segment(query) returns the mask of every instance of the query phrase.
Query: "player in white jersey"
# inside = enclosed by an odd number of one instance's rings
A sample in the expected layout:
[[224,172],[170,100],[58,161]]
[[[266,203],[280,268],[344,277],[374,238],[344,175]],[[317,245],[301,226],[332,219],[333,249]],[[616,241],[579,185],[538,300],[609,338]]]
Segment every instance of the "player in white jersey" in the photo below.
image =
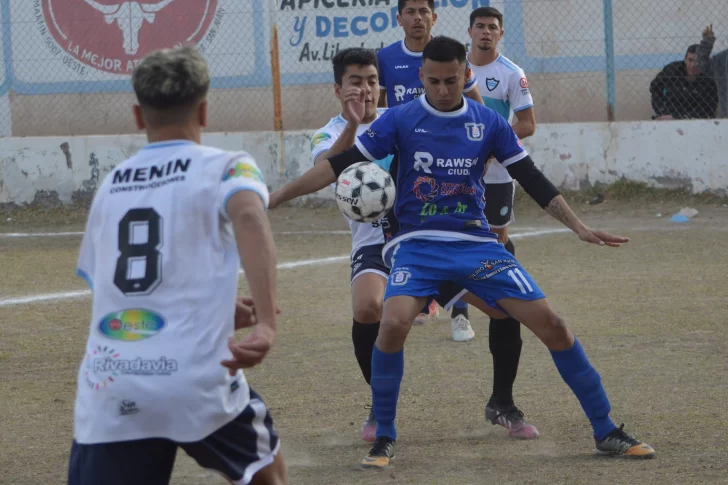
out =
[[[137,126],[146,131],[149,144],[118,166],[104,179],[92,202],[78,260],[77,274],[86,280],[93,292],[92,312],[85,356],[79,368],[73,441],[68,472],[68,485],[168,485],[179,446],[205,468],[214,469],[235,484],[286,484],[287,478],[278,435],[264,401],[249,387],[242,369],[260,364],[273,344],[276,332],[276,251],[265,211],[270,197],[256,162],[247,152],[229,152],[201,145],[201,133],[207,121],[207,96],[210,80],[205,59],[192,46],[152,52],[137,65],[132,80],[139,104],[133,107]],[[241,260],[253,299],[236,302]],[[254,328],[245,339],[234,341],[234,329],[250,325]]]
[[[315,163],[340,153],[354,145],[355,138],[365,131],[386,108],[376,108],[379,99],[377,60],[375,52],[361,48],[350,48],[339,51],[332,60],[335,84],[335,95],[341,101],[342,111],[327,124],[313,135],[311,143],[312,157]],[[351,264],[351,290],[353,317],[352,338],[355,356],[367,385],[371,379],[371,356],[378,333],[384,294],[389,271],[381,256],[389,224],[386,217],[373,223],[360,223],[347,219],[352,233]],[[360,125],[348,124],[347,119],[358,119],[350,113],[351,104],[346,101],[353,96],[357,98],[364,94],[365,115]],[[377,426],[371,410],[361,428],[361,438],[373,443]],[[393,159],[391,155],[376,162],[387,171]]]
[[[512,127],[519,139],[524,139],[535,132],[535,113],[526,77],[522,69],[498,52],[497,45],[503,35],[503,15],[494,7],[480,7],[471,12],[469,32],[472,46],[467,58],[477,79],[484,104],[497,112],[510,123],[514,113],[518,121]],[[539,434],[535,426],[525,420],[523,413],[514,405],[513,388],[518,369],[522,345],[520,322],[512,318],[490,318],[489,326],[489,346],[493,359],[494,376],[493,391],[485,410],[486,419],[507,428],[512,436],[520,438],[536,438]],[[485,215],[493,232],[498,235],[498,239],[512,255],[516,255],[513,243],[508,237],[508,225],[513,221],[514,181],[506,169],[492,158],[488,164],[484,179],[485,189]]]

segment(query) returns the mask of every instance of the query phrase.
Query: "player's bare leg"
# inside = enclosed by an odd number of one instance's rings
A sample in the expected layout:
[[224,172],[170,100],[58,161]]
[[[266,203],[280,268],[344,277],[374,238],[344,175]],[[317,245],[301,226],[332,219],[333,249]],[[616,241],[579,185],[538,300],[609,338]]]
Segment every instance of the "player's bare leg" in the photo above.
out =
[[257,472],[249,483],[252,485],[287,485],[288,481],[288,477],[287,468],[281,451],[279,450],[272,463]]
[[[387,280],[380,274],[372,272],[357,275],[351,284],[351,292],[353,316],[352,337],[355,355],[367,385],[371,383],[371,368],[372,354],[379,331],[385,289]],[[376,431],[376,421],[374,417],[373,409],[371,409],[362,425],[360,432],[363,440],[369,442],[374,442]]]
[[633,438],[625,432],[621,425],[618,429],[609,416],[611,408],[599,374],[589,361],[580,343],[566,326],[564,321],[554,312],[546,299],[527,301],[510,298],[505,298],[498,301],[498,305],[532,331],[547,347],[562,378],[575,394],[592,426],[597,450],[603,454],[636,458],[652,458],[656,455],[652,447]]
[[413,321],[423,306],[427,302],[427,298],[398,295],[387,299],[384,303],[383,313],[379,333],[372,357],[372,378],[371,383],[374,411],[377,422],[376,440],[368,455],[362,460],[361,465],[366,468],[382,468],[387,466],[394,457],[394,450],[397,437],[395,423],[397,402],[404,368],[403,347]]

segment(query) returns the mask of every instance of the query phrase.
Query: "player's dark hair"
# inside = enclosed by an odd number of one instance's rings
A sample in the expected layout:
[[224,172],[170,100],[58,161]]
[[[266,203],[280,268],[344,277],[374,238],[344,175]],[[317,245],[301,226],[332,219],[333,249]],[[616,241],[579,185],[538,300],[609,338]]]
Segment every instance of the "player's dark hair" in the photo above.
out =
[[447,36],[438,36],[432,38],[430,42],[424,48],[422,56],[423,62],[427,59],[437,62],[451,62],[456,60],[460,63],[465,63],[466,59],[466,51],[465,46],[460,42]]
[[[407,2],[412,1],[416,1],[414,0],[398,0],[398,13],[401,14],[403,9],[406,7]],[[434,0],[428,0],[427,3],[430,9],[434,12],[435,8],[435,4]]]
[[367,66],[371,65],[378,69],[377,57],[374,50],[356,47],[339,50],[332,60],[335,83],[341,87],[344,75],[348,66],[352,65]]
[[685,58],[687,58],[688,54],[692,53],[696,53],[697,55],[697,51],[699,46],[698,44],[693,44],[688,47],[685,54]]
[[196,108],[209,92],[210,78],[206,60],[194,46],[184,46],[178,48],[157,50],[144,57],[135,68],[132,77],[132,84],[140,106],[147,111],[148,115],[153,116],[156,124],[170,124],[181,121]]
[[503,26],[503,16],[500,11],[493,7],[479,7],[473,11],[470,15],[470,27],[472,28],[477,18],[496,18],[502,30]]

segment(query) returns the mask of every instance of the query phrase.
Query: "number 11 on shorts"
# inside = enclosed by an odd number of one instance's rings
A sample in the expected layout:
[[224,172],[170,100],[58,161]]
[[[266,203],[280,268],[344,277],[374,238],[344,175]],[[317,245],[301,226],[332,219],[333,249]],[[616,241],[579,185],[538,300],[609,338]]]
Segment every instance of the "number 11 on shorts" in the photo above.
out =
[[528,280],[524,276],[520,270],[517,268],[513,270],[509,270],[507,274],[512,278],[519,288],[523,294],[532,293],[533,289]]

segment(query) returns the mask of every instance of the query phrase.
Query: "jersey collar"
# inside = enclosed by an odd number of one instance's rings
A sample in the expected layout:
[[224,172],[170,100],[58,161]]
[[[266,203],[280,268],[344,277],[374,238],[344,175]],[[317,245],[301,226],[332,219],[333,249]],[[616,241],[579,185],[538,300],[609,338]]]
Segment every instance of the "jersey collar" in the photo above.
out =
[[435,116],[446,118],[453,118],[461,116],[465,114],[468,110],[468,104],[467,100],[463,96],[463,106],[459,109],[455,111],[444,112],[436,109],[427,102],[425,93],[418,98],[426,111]]
[[421,58],[423,54],[422,52],[415,52],[408,49],[405,42],[405,39],[401,39],[401,47],[403,52],[408,55],[415,57],[419,57]]
[[141,149],[149,149],[164,148],[173,146],[190,145],[194,145],[195,142],[188,140],[169,140],[165,141],[149,143]]
[[469,54],[473,51],[469,51],[467,56],[466,57],[467,60],[471,67],[474,67],[479,68],[488,66],[494,64],[498,62],[502,56],[501,52],[498,55],[493,61],[487,64],[483,65],[478,65],[469,60]]

